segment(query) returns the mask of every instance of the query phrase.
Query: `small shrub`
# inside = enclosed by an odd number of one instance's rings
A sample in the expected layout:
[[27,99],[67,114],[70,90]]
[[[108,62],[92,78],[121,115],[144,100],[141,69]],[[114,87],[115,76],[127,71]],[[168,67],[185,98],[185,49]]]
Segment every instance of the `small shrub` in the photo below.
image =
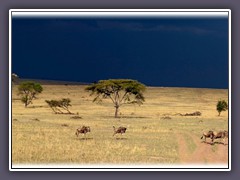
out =
[[68,98],[63,98],[60,100],[47,100],[45,101],[53,111],[54,112],[57,114],[72,114],[69,109],[69,105],[70,106],[72,105],[70,104],[71,100]]
[[219,100],[216,106],[217,106],[216,109],[218,112],[219,113],[218,115],[219,117],[222,111],[226,111],[228,109],[228,105],[226,101],[224,100]]
[[201,112],[200,111],[196,111],[192,113],[187,113],[183,116],[201,116]]
[[69,118],[73,119],[82,119],[82,117],[81,117],[77,115],[78,116],[73,116]]

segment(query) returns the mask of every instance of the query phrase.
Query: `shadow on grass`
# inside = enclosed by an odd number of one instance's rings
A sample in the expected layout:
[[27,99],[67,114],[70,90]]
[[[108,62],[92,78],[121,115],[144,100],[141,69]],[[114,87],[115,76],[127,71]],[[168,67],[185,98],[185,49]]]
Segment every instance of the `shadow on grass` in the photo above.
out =
[[224,144],[224,142],[215,142],[212,144],[217,144],[228,145],[228,143]]
[[202,143],[208,144],[211,145],[220,144],[224,145],[228,145],[229,144],[225,144],[222,142],[206,142],[202,141]]
[[45,106],[29,106],[26,108],[34,108],[32,109],[37,108],[43,108]]
[[78,138],[76,139],[82,141],[85,140],[93,140],[93,138],[88,138],[82,137],[84,138]]
[[127,138],[120,137],[122,138],[117,137],[116,140],[127,140]]
[[119,120],[122,119],[129,119],[138,118],[136,119],[140,118],[144,119],[145,118],[150,118],[152,117],[140,116],[120,116],[116,118],[113,116],[101,116],[104,118],[114,118]]

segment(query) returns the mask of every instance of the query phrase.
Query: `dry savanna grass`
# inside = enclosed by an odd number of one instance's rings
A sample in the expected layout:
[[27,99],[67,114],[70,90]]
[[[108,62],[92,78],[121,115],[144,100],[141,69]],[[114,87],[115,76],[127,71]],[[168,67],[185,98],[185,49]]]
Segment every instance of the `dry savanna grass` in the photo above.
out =
[[[203,143],[200,138],[203,131],[210,130],[228,130],[228,112],[226,111],[219,116],[216,110],[216,104],[219,99],[228,100],[228,90],[210,89],[174,88],[148,87],[145,93],[146,102],[141,106],[135,105],[127,105],[120,108],[120,118],[114,119],[114,108],[112,103],[108,100],[104,100],[100,105],[92,102],[93,98],[83,89],[87,86],[81,85],[43,85],[43,91],[33,103],[26,108],[24,106],[17,95],[17,86],[13,86],[12,105],[12,160],[13,164],[64,163],[89,164],[160,164],[164,163],[171,164],[201,163],[205,164],[218,163],[228,164],[228,145],[224,146],[221,142],[211,145],[207,143]],[[54,114],[44,100],[58,99],[63,98],[71,98],[71,104],[70,111],[76,114]],[[91,127],[91,132],[83,136],[76,137],[75,132],[77,128],[85,125]],[[124,135],[118,134],[113,137],[113,127],[124,126],[128,128]],[[200,116],[180,116],[178,113],[182,114],[195,112],[199,111],[203,114]]]

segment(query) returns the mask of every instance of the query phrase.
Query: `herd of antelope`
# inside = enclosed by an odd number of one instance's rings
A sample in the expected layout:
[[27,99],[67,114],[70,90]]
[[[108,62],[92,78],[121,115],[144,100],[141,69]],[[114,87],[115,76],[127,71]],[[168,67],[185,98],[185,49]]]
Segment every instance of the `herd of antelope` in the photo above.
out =
[[228,131],[224,130],[225,131],[220,131],[216,132],[216,131],[209,130],[208,132],[204,132],[201,138],[202,140],[204,137],[204,142],[206,142],[206,138],[210,138],[211,139],[211,143],[214,144],[214,140],[217,139],[222,139],[224,142],[223,142],[225,146],[226,143],[225,142],[227,138],[228,138]]
[[[217,132],[210,130],[208,132],[204,132],[201,138],[202,140],[204,137],[204,142],[206,142],[206,138],[210,138],[211,139],[211,143],[213,144],[215,139],[220,139],[224,140],[224,146],[225,144],[226,138],[228,138],[228,131],[224,130],[226,131],[221,131]],[[91,130],[89,126],[82,126],[82,127],[77,129],[75,134],[76,134],[77,138],[79,134],[83,134],[85,137],[86,133],[91,132]],[[125,127],[119,126],[121,127],[115,128],[115,126],[113,126],[113,132],[114,130],[113,136],[115,136],[117,134],[121,134],[121,135],[125,133],[126,133],[127,128]]]

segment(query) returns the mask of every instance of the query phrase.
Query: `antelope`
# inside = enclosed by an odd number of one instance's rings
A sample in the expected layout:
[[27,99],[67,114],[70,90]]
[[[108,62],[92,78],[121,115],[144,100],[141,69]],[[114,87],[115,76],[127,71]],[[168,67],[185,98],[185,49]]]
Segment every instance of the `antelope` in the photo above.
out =
[[81,132],[82,135],[83,133],[85,137],[86,133],[91,131],[89,126],[82,126],[82,127],[77,129],[75,134],[78,138],[78,136]]
[[206,132],[204,132],[201,138],[202,140],[204,137],[204,142],[206,142],[206,138],[210,138],[213,139],[214,133],[211,129],[210,131]]
[[126,129],[128,129],[124,127],[120,127],[117,129],[116,130],[115,126],[113,126],[114,132],[113,136],[116,134],[121,133],[121,135],[126,132]]
[[214,132],[213,134],[212,141],[213,143],[215,139],[220,139],[224,140],[224,144],[225,146],[225,141],[227,137],[228,139],[228,131],[224,130],[225,131]]

